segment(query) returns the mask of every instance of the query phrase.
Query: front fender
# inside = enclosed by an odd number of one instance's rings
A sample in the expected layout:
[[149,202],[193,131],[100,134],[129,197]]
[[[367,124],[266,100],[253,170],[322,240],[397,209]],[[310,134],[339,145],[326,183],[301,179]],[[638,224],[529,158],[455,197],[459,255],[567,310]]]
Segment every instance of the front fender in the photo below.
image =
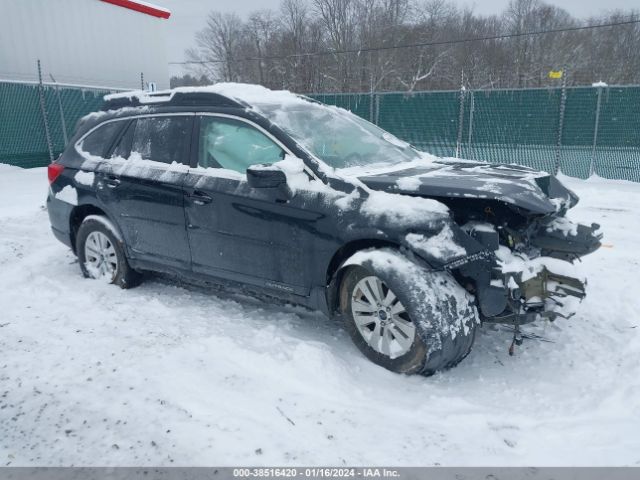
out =
[[426,230],[410,231],[403,235],[399,243],[421,258],[434,268],[441,269],[453,263],[462,262],[469,257],[476,256],[486,251],[486,247],[463,231],[452,219],[447,222],[442,222],[438,230]]

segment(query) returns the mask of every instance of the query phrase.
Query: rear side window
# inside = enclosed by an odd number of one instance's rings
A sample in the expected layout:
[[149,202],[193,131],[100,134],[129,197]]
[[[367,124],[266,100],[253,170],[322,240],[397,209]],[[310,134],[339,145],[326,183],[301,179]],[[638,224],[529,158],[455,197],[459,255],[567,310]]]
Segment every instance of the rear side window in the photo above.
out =
[[138,154],[141,159],[170,164],[174,162],[183,163],[188,163],[186,146],[190,140],[192,120],[191,116],[161,116],[157,117],[138,118],[135,123],[131,148],[131,156]]
[[125,131],[121,136],[116,145],[111,155],[111,158],[118,157],[124,158],[128,158],[131,150],[131,146],[133,138],[135,127],[135,121],[131,121]]
[[82,141],[80,145],[81,150],[95,156],[104,157],[113,142],[116,135],[126,122],[118,121],[106,123],[100,126],[86,137]]

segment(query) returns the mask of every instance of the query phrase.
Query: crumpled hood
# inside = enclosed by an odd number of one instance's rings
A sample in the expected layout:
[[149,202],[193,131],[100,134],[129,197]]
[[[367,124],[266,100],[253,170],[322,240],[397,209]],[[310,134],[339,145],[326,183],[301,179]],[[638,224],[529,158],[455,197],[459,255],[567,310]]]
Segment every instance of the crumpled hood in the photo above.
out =
[[553,176],[527,167],[511,164],[490,164],[450,159],[441,159],[419,165],[411,164],[406,169],[399,165],[391,169],[371,170],[358,175],[359,179],[372,189],[404,194],[426,196],[433,198],[472,198],[496,200],[521,208],[533,214],[549,214],[570,208],[577,203],[578,197]]

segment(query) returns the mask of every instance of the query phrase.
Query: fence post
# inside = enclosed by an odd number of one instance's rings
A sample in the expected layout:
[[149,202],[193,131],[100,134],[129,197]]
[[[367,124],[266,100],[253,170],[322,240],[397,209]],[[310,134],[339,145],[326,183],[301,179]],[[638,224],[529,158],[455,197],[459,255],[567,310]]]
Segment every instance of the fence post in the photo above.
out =
[[369,71],[370,88],[369,109],[369,121],[374,124],[374,102],[375,101],[374,84],[372,65],[372,53],[370,50],[368,55]]
[[461,82],[459,98],[459,118],[457,140],[456,145],[455,158],[460,158],[460,153],[463,133],[464,111],[464,98],[465,94],[464,77],[464,70],[461,73]]
[[373,89],[370,90],[369,109],[369,120],[371,123],[375,123],[374,120],[374,110],[375,94],[373,90]]
[[471,154],[472,150],[471,146],[472,142],[473,127],[474,111],[475,109],[474,92],[472,89],[470,92],[470,104],[469,125],[468,138],[467,142],[468,146],[468,151],[469,159],[473,159],[471,158],[476,156]]
[[49,74],[50,77],[55,86],[55,90],[58,104],[64,141],[65,148],[68,142],[68,137],[63,107],[60,94],[59,88],[56,81],[52,74]]
[[380,102],[380,95],[381,94],[378,93],[374,94],[375,102],[375,111],[374,122],[372,122],[376,125],[379,125]]
[[559,118],[557,140],[555,161],[554,170],[554,174],[557,175],[560,169],[560,161],[562,142],[563,127],[564,121],[566,101],[566,79],[567,75],[566,66],[562,70],[562,81],[561,94],[559,114]]
[[144,74],[142,71],[140,74],[141,90],[143,91],[145,90],[144,83]]
[[38,58],[37,63],[39,82],[38,86],[39,90],[39,101],[45,129],[45,135],[49,154],[50,162],[54,161],[53,147],[49,128],[49,124],[47,114],[44,94],[44,90],[42,78],[41,63]]
[[602,86],[597,86],[597,100],[595,120],[593,139],[592,152],[589,171],[589,178],[595,173],[595,160],[597,144],[597,140],[599,125],[599,120],[601,105]]

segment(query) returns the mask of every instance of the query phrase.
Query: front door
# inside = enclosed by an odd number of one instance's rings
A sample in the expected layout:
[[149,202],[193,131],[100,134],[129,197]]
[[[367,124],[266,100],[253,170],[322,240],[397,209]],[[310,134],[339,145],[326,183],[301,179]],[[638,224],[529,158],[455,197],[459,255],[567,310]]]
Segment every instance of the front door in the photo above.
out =
[[135,118],[131,123],[116,146],[109,160],[102,162],[98,168],[98,182],[99,196],[114,216],[121,229],[131,258],[153,263],[158,266],[167,266],[188,269],[190,265],[190,255],[185,223],[183,184],[188,168],[189,150],[194,114],[173,114]]
[[309,236],[301,226],[301,222],[314,222],[318,215],[296,206],[294,201],[283,202],[272,194],[249,187],[246,178],[246,168],[255,164],[267,164],[279,161],[284,157],[283,147],[269,135],[258,127],[241,119],[210,115],[204,115],[196,121],[199,134],[198,166],[190,171],[185,183],[186,202],[185,207],[192,258],[192,267],[195,272],[204,273],[300,295],[308,295],[309,283],[304,260],[304,252],[308,250]]

